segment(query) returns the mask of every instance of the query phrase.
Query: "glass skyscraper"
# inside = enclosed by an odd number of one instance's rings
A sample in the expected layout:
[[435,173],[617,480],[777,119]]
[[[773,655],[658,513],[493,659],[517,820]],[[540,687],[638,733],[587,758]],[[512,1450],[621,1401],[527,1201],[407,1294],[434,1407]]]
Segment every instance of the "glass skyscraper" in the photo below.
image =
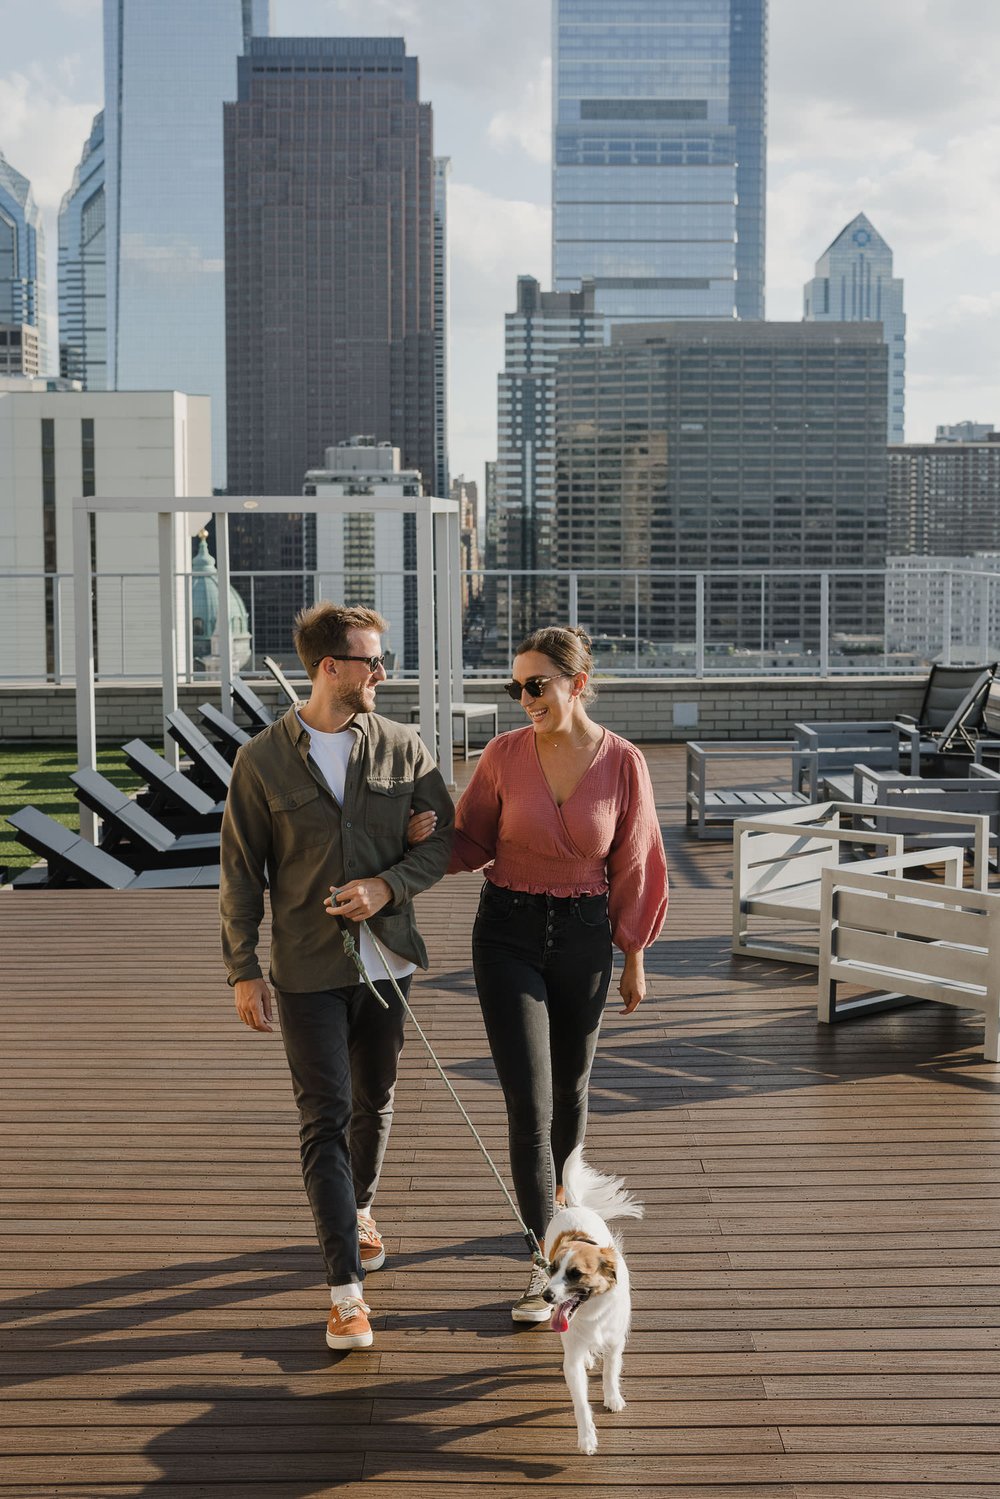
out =
[[553,0],[553,285],[559,291],[579,290],[582,278],[594,278],[597,310],[617,321],[687,318],[764,317],[766,42],[767,0],[585,0]]
[[96,116],[71,184],[60,205],[58,282],[59,300],[59,371],[61,376],[81,381],[87,390],[107,389],[106,268],[106,210],[103,112]]
[[31,329],[32,363],[37,362],[37,367],[16,372],[48,374],[48,318],[47,311],[44,227],[32,193],[30,181],[11,166],[0,151],[0,324],[4,333],[5,356],[11,339],[16,336],[19,349],[23,347],[25,325]]
[[269,0],[104,0],[108,388],[120,389],[175,389],[212,396],[214,482],[223,484],[225,467],[225,334],[223,166],[223,103],[237,96],[237,57],[244,52],[250,37],[269,30]]
[[815,265],[815,276],[804,287],[804,319],[808,321],[861,321],[881,323],[889,355],[889,389],[887,439],[891,444],[904,442],[905,406],[905,317],[902,279],[893,277],[893,251],[863,212],[846,225]]

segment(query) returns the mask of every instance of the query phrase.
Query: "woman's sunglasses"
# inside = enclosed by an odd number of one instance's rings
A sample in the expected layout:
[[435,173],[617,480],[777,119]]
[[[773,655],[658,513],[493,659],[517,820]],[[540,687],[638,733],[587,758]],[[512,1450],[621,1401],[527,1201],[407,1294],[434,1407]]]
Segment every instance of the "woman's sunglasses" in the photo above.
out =
[[504,691],[515,701],[519,701],[524,691],[533,699],[537,699],[541,697],[548,682],[555,679],[570,676],[566,672],[547,676],[538,676],[532,677],[521,683],[514,679],[504,685]]

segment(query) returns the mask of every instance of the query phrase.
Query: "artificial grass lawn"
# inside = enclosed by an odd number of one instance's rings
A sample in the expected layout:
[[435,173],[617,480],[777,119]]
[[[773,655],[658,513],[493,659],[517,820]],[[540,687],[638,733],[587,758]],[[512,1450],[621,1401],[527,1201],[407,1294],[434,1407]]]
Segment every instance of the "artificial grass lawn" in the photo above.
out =
[[[38,745],[30,744],[0,744],[0,868],[6,867],[12,876],[37,861],[37,856],[17,841],[12,829],[6,823],[4,814],[30,804],[69,827],[78,829],[78,804],[68,775],[77,768],[76,746],[69,744]],[[144,783],[129,769],[120,748],[98,749],[98,769],[125,792],[132,792]]]

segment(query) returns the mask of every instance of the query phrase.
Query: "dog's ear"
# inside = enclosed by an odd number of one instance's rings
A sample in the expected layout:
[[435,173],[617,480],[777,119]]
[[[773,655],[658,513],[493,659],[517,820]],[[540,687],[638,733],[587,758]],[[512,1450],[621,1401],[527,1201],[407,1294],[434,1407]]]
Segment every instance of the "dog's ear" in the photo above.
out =
[[599,1272],[604,1275],[610,1287],[617,1284],[617,1251],[611,1246],[600,1248]]

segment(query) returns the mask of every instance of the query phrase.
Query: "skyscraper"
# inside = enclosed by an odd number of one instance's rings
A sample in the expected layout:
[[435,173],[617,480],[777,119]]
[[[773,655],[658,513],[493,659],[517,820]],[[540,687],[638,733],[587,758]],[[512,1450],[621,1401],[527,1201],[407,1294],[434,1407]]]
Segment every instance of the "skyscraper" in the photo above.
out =
[[59,363],[61,376],[80,381],[87,390],[104,390],[107,385],[107,301],[105,161],[103,113],[97,114],[70,187],[60,204],[58,281],[59,297]]
[[[434,297],[435,193],[431,106],[419,100],[418,66],[400,38],[255,39],[239,65],[239,99],[225,107],[226,274],[229,490],[253,495],[299,493],[303,473],[322,464],[326,450],[360,432],[400,449],[402,470],[420,470],[428,489],[437,474]],[[243,517],[233,524],[233,567],[311,567],[315,529],[307,518]],[[275,606],[275,628],[287,629],[287,601]]]
[[268,31],[268,0],[104,0],[106,200],[107,208],[107,384],[110,389],[178,389],[212,396],[214,480],[222,486],[225,472],[225,334],[222,104],[236,93],[236,60],[252,35]]
[[48,374],[48,325],[44,231],[42,218],[34,199],[29,180],[14,169],[0,151],[0,336],[7,335],[3,339],[5,373]]
[[887,550],[891,556],[953,556],[984,552],[1000,552],[1000,439],[992,441],[987,434],[983,439],[937,440],[933,443],[891,445],[888,449],[888,527]]
[[521,633],[549,620],[555,605],[551,587],[533,573],[553,568],[552,525],[554,498],[554,405],[556,361],[560,350],[604,344],[604,318],[594,311],[594,282],[584,279],[581,291],[543,292],[536,278],[518,277],[515,311],[505,316],[505,366],[498,378],[498,454],[496,466],[496,567],[529,575],[498,581],[497,605]]
[[450,157],[434,157],[434,327],[435,349],[435,415],[436,455],[434,494],[440,497],[448,496],[450,489],[450,474],[448,436],[448,405],[450,342],[450,252],[448,238],[448,185],[451,169]]
[[764,315],[766,72],[767,0],[626,0],[614,6],[603,0],[553,0],[553,285],[559,291],[577,290],[584,277],[594,277],[596,309],[617,321],[711,317],[759,319]]
[[[609,346],[561,352],[555,369],[555,552],[563,569],[578,569],[580,622],[638,652],[640,639],[693,645],[697,570],[704,570],[709,643],[730,648],[817,648],[820,634],[820,569],[880,568],[885,556],[886,468],[886,355],[879,331],[872,326],[738,321],[705,321],[618,327]],[[840,573],[831,583],[832,628],[842,635],[876,634],[882,621],[882,578]],[[593,577],[593,569],[630,570],[634,576]],[[760,569],[785,569],[762,585]]]
[[816,264],[814,277],[804,288],[804,318],[808,321],[880,321],[889,352],[887,441],[901,444],[904,436],[905,406],[905,321],[902,280],[893,276],[893,252],[864,213],[860,213],[842,230]]

